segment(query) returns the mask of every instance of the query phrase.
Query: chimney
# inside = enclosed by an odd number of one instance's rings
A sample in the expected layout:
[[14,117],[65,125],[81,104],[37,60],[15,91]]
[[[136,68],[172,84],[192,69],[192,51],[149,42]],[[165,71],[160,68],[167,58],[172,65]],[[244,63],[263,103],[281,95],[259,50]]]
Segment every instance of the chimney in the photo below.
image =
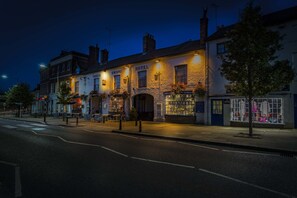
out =
[[99,48],[97,44],[95,45],[97,46],[89,46],[89,57],[88,59],[89,65],[96,65],[98,63],[99,55]]
[[146,54],[148,52],[152,51],[156,49],[156,42],[153,36],[153,35],[146,33],[143,38],[143,53]]
[[101,49],[101,54],[100,58],[101,56],[100,63],[103,64],[104,64],[108,62],[108,57],[109,53],[107,49],[103,49],[102,51]]
[[203,11],[203,18],[200,18],[200,44],[203,45],[204,45],[208,36],[208,23],[207,12],[207,8],[204,8]]

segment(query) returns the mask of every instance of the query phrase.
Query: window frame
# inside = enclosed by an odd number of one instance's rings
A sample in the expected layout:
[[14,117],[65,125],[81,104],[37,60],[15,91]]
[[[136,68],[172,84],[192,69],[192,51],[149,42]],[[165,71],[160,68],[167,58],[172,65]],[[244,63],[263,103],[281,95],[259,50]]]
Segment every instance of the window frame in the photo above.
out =
[[[138,88],[146,88],[147,86],[147,70],[141,70],[143,71],[138,71]],[[141,74],[146,74],[142,77],[140,76]]]

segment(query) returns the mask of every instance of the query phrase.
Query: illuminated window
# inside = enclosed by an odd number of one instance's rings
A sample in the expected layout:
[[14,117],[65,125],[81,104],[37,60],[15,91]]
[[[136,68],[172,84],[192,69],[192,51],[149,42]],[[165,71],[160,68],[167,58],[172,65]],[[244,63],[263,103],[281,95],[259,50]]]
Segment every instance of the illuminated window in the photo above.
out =
[[182,83],[187,84],[187,65],[178,65],[180,66],[175,66],[175,83]]
[[[255,98],[252,103],[252,118],[254,123],[260,123],[279,124],[283,124],[284,122],[283,107],[283,100],[280,98]],[[248,101],[244,98],[237,98],[235,99],[231,99],[231,121],[248,122],[249,118],[249,116]]]
[[194,114],[194,108],[195,104],[194,99],[191,94],[178,94],[174,95],[166,95],[165,99],[166,105],[166,115],[174,115],[193,116]]
[[120,89],[120,75],[115,75],[114,78],[114,89]]
[[139,71],[138,74],[138,86],[139,88],[146,87],[147,87],[147,72],[146,70],[144,71]]

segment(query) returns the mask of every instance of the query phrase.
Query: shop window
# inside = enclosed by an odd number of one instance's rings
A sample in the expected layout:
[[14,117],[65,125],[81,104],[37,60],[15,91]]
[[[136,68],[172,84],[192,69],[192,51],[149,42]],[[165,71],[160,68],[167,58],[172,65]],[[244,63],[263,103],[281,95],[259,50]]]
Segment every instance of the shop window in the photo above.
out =
[[[252,103],[252,116],[253,122],[258,123],[280,124],[284,124],[283,115],[283,100],[280,98],[255,98]],[[231,99],[231,121],[246,122],[250,121],[249,120],[248,105],[248,101],[244,98],[240,98],[242,99]]]
[[175,66],[175,81],[176,85],[178,83],[182,83],[187,84],[187,65],[178,65],[180,66]]
[[115,75],[114,78],[114,89],[120,89],[120,75]]
[[146,87],[147,87],[147,72],[146,70],[144,71],[139,71],[138,74],[138,86],[139,88]]
[[109,108],[109,112],[114,113],[118,112],[122,112],[123,110],[123,102],[124,102],[122,97],[111,97],[110,99]]
[[191,94],[178,94],[174,95],[167,95],[165,96],[166,108],[166,115],[174,115],[193,116],[194,114],[194,108],[195,104],[194,99]]

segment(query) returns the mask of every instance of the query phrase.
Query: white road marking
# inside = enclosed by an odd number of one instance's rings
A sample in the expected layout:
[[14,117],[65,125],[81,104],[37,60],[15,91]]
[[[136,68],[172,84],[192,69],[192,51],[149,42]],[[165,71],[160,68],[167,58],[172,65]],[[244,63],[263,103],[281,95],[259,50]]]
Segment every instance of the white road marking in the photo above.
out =
[[177,142],[180,144],[182,144],[196,147],[208,149],[213,150],[219,151],[220,149],[212,147],[205,146],[194,144],[182,142]]
[[45,128],[39,128],[37,127],[35,128],[35,127],[31,129],[33,130],[39,131],[46,130]]
[[227,176],[217,173],[203,169],[199,169],[201,168],[197,169],[202,172],[203,172],[221,177],[227,179],[240,183],[256,188],[270,192],[275,194],[280,195],[284,197],[293,198],[293,197],[295,198],[297,197],[280,192],[264,187],[254,184],[250,183],[237,179]]
[[47,125],[43,124],[33,123],[30,125],[41,127],[47,127]]
[[125,157],[128,157],[128,155],[126,155],[117,151],[114,150],[100,145],[94,144],[85,143],[79,142],[70,141],[63,138],[59,136],[47,134],[42,134],[36,133],[36,132],[32,130],[33,133],[40,136],[44,136],[53,137],[57,138],[66,143],[73,144],[81,145],[86,146],[98,147],[109,151]]
[[21,124],[17,124],[16,126],[27,128],[31,128],[33,126],[29,125]]
[[17,127],[9,125],[2,125],[2,127],[9,128],[9,129],[13,129],[17,128]]
[[179,164],[167,162],[160,161],[147,159],[143,158],[133,157],[130,158],[134,159],[144,161],[155,163],[163,164],[168,165],[180,167],[193,169],[196,167],[192,166]]
[[245,154],[259,155],[268,156],[275,156],[279,157],[281,155],[273,154],[265,153],[253,152],[243,151],[229,150],[221,150],[224,152],[236,153]]
[[106,148],[108,147],[101,146],[101,148],[102,148],[109,151],[117,154],[125,157],[127,157],[129,156],[124,154],[119,152],[112,149]]

